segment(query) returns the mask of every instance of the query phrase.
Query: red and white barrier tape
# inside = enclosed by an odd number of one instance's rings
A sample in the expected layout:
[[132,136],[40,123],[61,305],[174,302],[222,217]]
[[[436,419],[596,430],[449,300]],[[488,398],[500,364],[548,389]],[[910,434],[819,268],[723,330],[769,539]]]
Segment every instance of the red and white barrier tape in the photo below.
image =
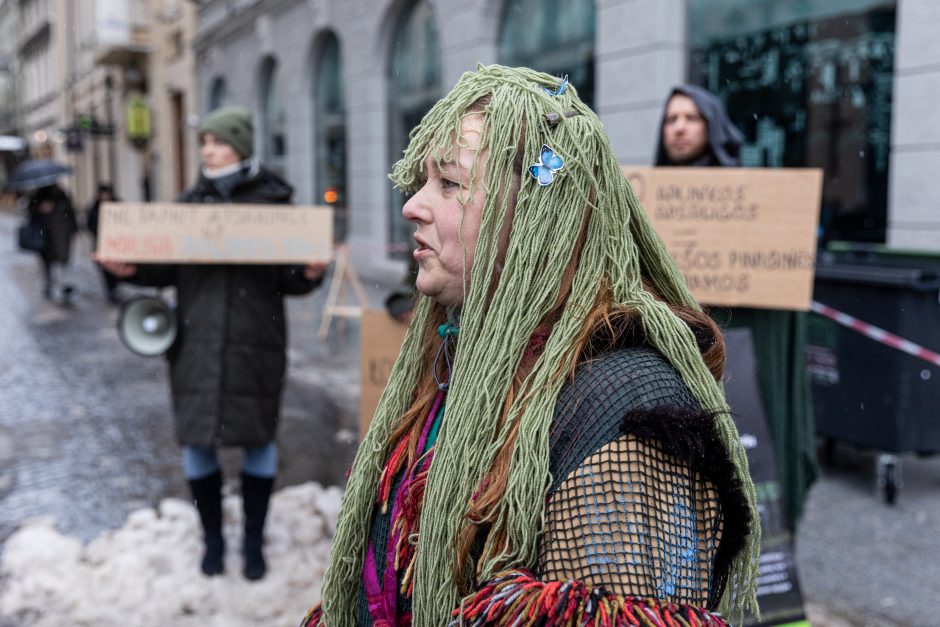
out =
[[811,310],[844,326],[864,335],[869,338],[879,343],[896,349],[917,357],[934,365],[940,366],[940,354],[889,332],[883,329],[860,320],[816,301],[811,301]]

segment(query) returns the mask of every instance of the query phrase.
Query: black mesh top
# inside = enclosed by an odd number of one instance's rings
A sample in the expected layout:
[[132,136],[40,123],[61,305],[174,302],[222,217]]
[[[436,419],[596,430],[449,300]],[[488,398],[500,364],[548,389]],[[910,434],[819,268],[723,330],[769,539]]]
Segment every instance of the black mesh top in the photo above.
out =
[[[714,415],[703,411],[675,370],[654,348],[623,347],[578,367],[573,380],[564,385],[559,395],[550,433],[550,469],[552,478],[546,509],[546,523],[540,543],[538,564],[529,566],[545,581],[575,579],[617,594],[642,596],[713,609],[720,599],[731,560],[742,545],[748,529],[748,514],[730,461],[714,431]],[[376,508],[371,531],[380,582],[383,570],[389,519]],[[371,625],[365,593],[360,587],[358,625]],[[410,611],[410,599],[399,598],[399,612]]]

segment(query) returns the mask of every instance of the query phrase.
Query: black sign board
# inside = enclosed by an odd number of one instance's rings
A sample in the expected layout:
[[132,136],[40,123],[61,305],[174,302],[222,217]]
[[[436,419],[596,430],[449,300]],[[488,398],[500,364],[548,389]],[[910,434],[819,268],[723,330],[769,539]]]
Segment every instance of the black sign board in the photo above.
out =
[[726,397],[748,456],[750,472],[756,488],[762,529],[762,546],[757,596],[762,616],[759,622],[749,616],[744,625],[810,627],[806,619],[797,574],[791,533],[787,525],[774,450],[756,375],[756,361],[750,328],[725,330],[726,355],[725,386]]

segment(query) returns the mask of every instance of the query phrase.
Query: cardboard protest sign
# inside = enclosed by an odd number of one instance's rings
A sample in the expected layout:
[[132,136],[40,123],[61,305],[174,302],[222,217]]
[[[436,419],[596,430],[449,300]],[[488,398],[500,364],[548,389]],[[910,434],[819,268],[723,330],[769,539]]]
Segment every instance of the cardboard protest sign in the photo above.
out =
[[393,366],[398,357],[408,326],[392,318],[383,310],[365,309],[362,314],[360,325],[360,378],[361,384],[360,407],[360,441],[365,434],[371,421],[381,395],[387,383]]
[[822,188],[822,171],[818,169],[679,168],[646,168],[623,166],[623,170],[654,227],[682,272],[693,295],[702,304],[796,310],[808,310],[812,295],[817,230]]
[[103,259],[132,262],[216,263],[302,263],[329,258],[332,246],[332,209],[327,207],[283,205],[102,202],[96,253]]

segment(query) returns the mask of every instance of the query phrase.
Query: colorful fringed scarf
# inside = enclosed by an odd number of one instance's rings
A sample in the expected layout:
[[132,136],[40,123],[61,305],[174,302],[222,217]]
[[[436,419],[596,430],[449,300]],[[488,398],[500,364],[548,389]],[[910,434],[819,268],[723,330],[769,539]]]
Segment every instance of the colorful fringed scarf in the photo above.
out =
[[[378,503],[383,513],[387,512],[391,500],[390,530],[387,538],[385,570],[382,582],[378,580],[375,557],[375,550],[384,548],[369,544],[363,567],[363,581],[370,612],[374,623],[384,620],[391,624],[398,623],[397,594],[412,597],[415,556],[417,545],[412,541],[418,534],[419,520],[427,479],[434,453],[432,433],[439,425],[444,413],[444,390],[439,390],[424,424],[418,444],[418,450],[421,454],[404,472],[393,494],[393,488],[398,471],[406,455],[409,438],[408,434],[403,435],[383,470],[379,488]],[[404,616],[405,625],[411,623],[410,616]],[[398,586],[399,575],[402,581]]]
[[[453,343],[459,332],[457,325],[445,322],[438,329],[441,341],[436,362],[443,358],[443,376],[438,381],[438,390],[421,430],[416,449],[419,456],[403,470],[407,457],[410,433],[403,433],[382,470],[378,489],[377,504],[383,514],[387,513],[391,502],[390,526],[385,548],[386,556],[383,580],[379,582],[374,551],[384,548],[369,544],[363,568],[363,583],[373,624],[381,623],[411,625],[411,614],[399,615],[397,605],[398,593],[409,599],[413,595],[414,569],[419,523],[425,488],[434,453],[434,445],[445,411],[445,398],[449,382]],[[439,363],[434,363],[435,377],[439,376]]]
[[[411,142],[391,176],[400,189],[413,192],[424,183],[423,162],[430,154],[439,162],[453,158],[467,111],[484,97],[482,136],[471,174],[486,173],[479,182],[471,175],[471,186],[486,185],[482,220],[462,304],[461,337],[447,398],[447,413],[424,484],[424,503],[411,580],[415,627],[439,627],[448,621],[472,575],[455,574],[454,545],[467,523],[467,510],[511,432],[515,435],[505,492],[489,520],[493,531],[506,542],[487,544],[475,567],[482,581],[508,569],[529,568],[535,563],[549,481],[548,434],[564,371],[602,284],[610,287],[615,305],[631,310],[640,319],[647,340],[673,365],[704,410],[717,414],[716,429],[722,446],[728,451],[755,522],[759,517],[746,457],[721,389],[704,364],[690,329],[667,305],[698,308],[678,270],[645,215],[620,168],[598,117],[579,99],[574,85],[561,89],[557,78],[527,69],[489,66],[464,74],[448,95],[434,106],[411,135]],[[337,525],[331,559],[323,584],[324,622],[334,627],[355,625],[357,600],[380,476],[397,443],[389,441],[394,428],[412,401],[424,361],[425,332],[443,322],[432,299],[422,296],[417,301],[410,328],[367,435],[356,456]],[[720,611],[736,618],[746,609],[757,613],[756,586],[761,529],[755,524],[733,564]],[[561,297],[559,291],[575,254],[579,258],[563,308],[540,355],[502,419],[504,405],[527,342]],[[509,215],[512,225],[504,260],[496,257]],[[520,181],[514,200],[507,192]]]
[[608,593],[602,588],[589,588],[577,581],[543,583],[530,572],[519,570],[499,574],[453,612],[454,620],[450,627],[465,625],[469,627],[512,627],[524,625],[579,627],[727,627],[726,621],[718,614],[689,606],[635,597],[624,597]]

